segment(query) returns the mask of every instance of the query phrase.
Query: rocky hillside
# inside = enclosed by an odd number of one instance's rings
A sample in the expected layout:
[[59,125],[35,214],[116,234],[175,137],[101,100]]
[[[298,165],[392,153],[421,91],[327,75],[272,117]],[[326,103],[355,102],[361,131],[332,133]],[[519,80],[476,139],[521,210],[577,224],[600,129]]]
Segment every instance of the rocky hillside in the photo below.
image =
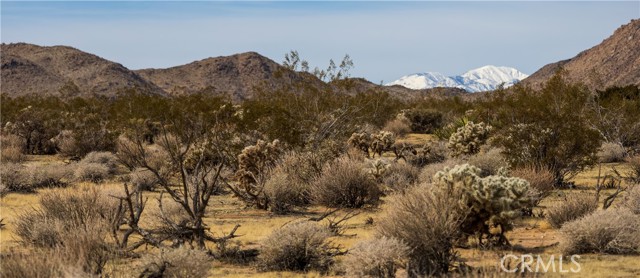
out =
[[137,74],[121,65],[71,47],[63,46],[46,47],[23,43],[1,44],[1,75],[2,81],[1,92],[13,96],[32,94],[63,95],[71,96],[96,94],[101,95],[113,95],[122,89],[131,88],[137,88],[141,91],[158,94],[165,94],[162,89],[147,81]]
[[580,53],[573,58],[546,65],[526,79],[522,81],[534,87],[538,87],[552,76],[561,68],[566,71],[567,77],[570,81],[583,83],[592,89],[604,89],[611,86],[640,85],[640,19],[636,19],[616,30],[613,35],[603,41],[602,43]]
[[157,85],[169,94],[174,95],[186,94],[205,91],[221,94],[229,94],[235,101],[250,98],[256,91],[308,87],[323,88],[328,85],[310,74],[291,71],[266,57],[254,52],[248,52],[229,56],[210,58],[175,67],[164,69],[149,69],[137,70],[136,72],[149,81]]

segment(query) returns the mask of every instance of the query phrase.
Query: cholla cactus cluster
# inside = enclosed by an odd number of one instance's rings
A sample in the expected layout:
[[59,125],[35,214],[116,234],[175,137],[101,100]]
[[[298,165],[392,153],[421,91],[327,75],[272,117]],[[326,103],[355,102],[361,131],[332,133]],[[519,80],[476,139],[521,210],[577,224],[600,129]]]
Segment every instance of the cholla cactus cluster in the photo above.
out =
[[368,156],[370,149],[374,157],[376,153],[381,157],[383,152],[392,150],[396,139],[394,134],[390,132],[385,131],[381,131],[377,134],[371,134],[367,132],[353,133],[347,142],[352,146],[362,151]]
[[236,178],[238,182],[238,186],[232,189],[235,195],[241,198],[246,202],[263,209],[268,206],[268,201],[264,195],[263,188],[266,181],[269,175],[270,170],[274,167],[282,152],[279,141],[277,139],[271,142],[259,140],[255,145],[244,148],[238,156],[238,169],[236,172]]
[[496,176],[480,177],[481,170],[474,166],[467,164],[447,168],[435,174],[434,181],[442,186],[446,186],[455,194],[460,194],[460,207],[468,213],[462,228],[463,232],[470,234],[479,231],[480,241],[485,234],[490,238],[496,236],[499,242],[506,243],[504,232],[511,229],[511,221],[520,215],[522,209],[529,205],[530,200],[527,194],[530,184],[525,180],[518,178],[495,175]]
[[483,123],[474,124],[473,122],[469,121],[462,127],[458,128],[456,132],[451,135],[447,146],[451,151],[453,156],[467,155],[471,155],[479,152],[481,146],[485,143],[492,128],[492,127]]

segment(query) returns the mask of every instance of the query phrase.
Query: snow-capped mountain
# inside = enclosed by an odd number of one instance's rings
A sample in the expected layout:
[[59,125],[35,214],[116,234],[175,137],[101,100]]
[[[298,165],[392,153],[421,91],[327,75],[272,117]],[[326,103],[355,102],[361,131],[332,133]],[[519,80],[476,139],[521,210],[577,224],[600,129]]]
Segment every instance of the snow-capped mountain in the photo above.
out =
[[422,89],[438,87],[455,87],[463,89],[469,92],[477,92],[494,90],[501,84],[508,87],[513,85],[527,77],[527,75],[513,68],[492,66],[491,65],[471,70],[461,75],[449,77],[437,72],[432,72],[420,73],[404,76],[393,82],[386,84],[387,86],[396,85],[400,85],[412,89]]

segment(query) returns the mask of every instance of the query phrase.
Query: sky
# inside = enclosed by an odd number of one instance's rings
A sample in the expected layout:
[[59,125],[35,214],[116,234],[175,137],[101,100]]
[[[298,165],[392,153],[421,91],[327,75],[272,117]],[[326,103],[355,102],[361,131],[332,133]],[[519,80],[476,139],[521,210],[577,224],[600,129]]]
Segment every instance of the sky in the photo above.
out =
[[408,74],[433,71],[453,76],[484,65],[511,66],[529,75],[546,64],[573,57],[580,52],[598,44],[622,25],[640,17],[640,1],[611,2],[560,2],[502,1],[498,2],[370,1],[345,2],[329,1],[230,2],[212,1],[187,2],[129,1],[112,2],[94,1],[53,2],[4,1],[0,2],[0,39],[3,43],[24,42],[47,46],[68,45],[122,64],[131,69],[171,67],[210,57],[224,56],[253,50],[280,63],[285,54],[294,49],[313,66],[326,67],[330,58],[338,61],[348,53],[356,65],[350,72],[353,77],[363,77],[375,83],[390,82]]

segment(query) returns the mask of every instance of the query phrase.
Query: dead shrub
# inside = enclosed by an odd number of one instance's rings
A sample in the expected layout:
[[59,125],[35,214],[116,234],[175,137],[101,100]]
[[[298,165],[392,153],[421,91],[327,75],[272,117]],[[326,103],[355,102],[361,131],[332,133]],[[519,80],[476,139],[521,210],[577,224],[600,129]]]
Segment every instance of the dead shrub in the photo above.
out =
[[511,170],[511,176],[520,178],[528,181],[530,185],[531,189],[529,194],[532,202],[532,206],[537,206],[541,200],[550,194],[554,188],[555,180],[553,174],[550,170],[544,169],[537,169],[532,166],[522,167]]
[[81,162],[76,165],[76,168],[74,172],[74,176],[76,180],[81,181],[88,181],[96,183],[99,183],[106,179],[110,177],[110,170],[108,166],[104,164],[98,163],[91,163]]
[[282,170],[279,169],[272,172],[264,187],[264,192],[268,199],[269,204],[268,206],[270,211],[280,214],[292,211],[296,206],[303,205],[305,192],[304,185],[293,183],[287,174]]
[[0,168],[0,182],[3,186],[7,192],[33,192],[34,188],[31,187],[29,183],[29,175],[24,166],[14,163],[3,163]]
[[380,198],[383,193],[369,173],[366,172],[360,162],[351,159],[347,157],[340,157],[334,161],[326,164],[317,180],[311,186],[311,196],[315,203],[331,207],[358,208],[368,205],[377,205]]
[[606,142],[601,145],[601,146],[597,153],[598,161],[604,163],[608,163],[619,162],[623,161],[626,155],[626,151],[622,145],[614,143]]
[[562,238],[560,248],[564,254],[574,254],[594,252],[612,254],[636,254],[640,253],[640,216],[632,213],[631,211],[624,209],[610,209],[606,210],[600,210],[579,219],[564,224],[561,229],[560,232]]
[[419,179],[420,172],[419,168],[414,166],[407,163],[396,162],[389,165],[386,169],[382,175],[382,182],[389,190],[394,191],[403,191],[407,188],[417,183]]
[[16,135],[10,134],[0,136],[0,160],[3,162],[7,162],[18,163],[23,162],[26,158],[23,151],[24,151],[26,145],[23,139]]
[[261,243],[262,248],[257,260],[260,270],[273,271],[289,270],[296,271],[308,271],[313,270],[324,272],[333,264],[334,249],[331,245],[328,240],[331,234],[327,229],[313,222],[305,221],[291,223],[274,231],[266,238]]
[[509,166],[505,158],[502,154],[500,149],[494,148],[481,152],[470,157],[468,163],[477,167],[481,170],[481,177],[486,177],[492,175],[498,175],[502,171],[506,170]]
[[108,170],[108,174],[111,175],[115,174],[117,171],[118,162],[118,158],[114,154],[110,152],[89,152],[79,163],[89,164],[93,163],[100,164],[106,166]]
[[547,209],[546,214],[546,218],[552,227],[559,228],[565,223],[582,217],[595,211],[597,207],[594,197],[587,194],[573,194],[568,196],[564,200],[557,203],[553,206]]
[[191,277],[196,278],[209,276],[209,272],[213,266],[212,258],[204,251],[191,249],[184,247],[171,249],[162,249],[160,254],[148,254],[142,258],[142,271],[138,277],[158,277],[187,278]]
[[0,255],[0,268],[2,271],[2,277],[7,278],[43,277],[75,277],[90,276],[86,273],[84,273],[80,270],[66,264],[52,251],[39,250],[36,252],[24,253],[13,251]]
[[409,262],[407,271],[411,277],[430,275],[438,275],[447,273],[452,265],[456,260],[456,254],[454,250],[454,242],[459,236],[459,230],[463,216],[458,206],[458,198],[451,193],[429,184],[424,184],[408,189],[405,193],[392,196],[388,201],[388,209],[378,221],[378,233],[389,238],[397,238],[406,244],[411,250],[408,255]]
[[406,261],[410,248],[400,240],[393,238],[382,237],[358,242],[350,249],[343,262],[344,268],[348,277],[382,277],[389,278],[396,277],[396,271],[399,266],[403,267]]

